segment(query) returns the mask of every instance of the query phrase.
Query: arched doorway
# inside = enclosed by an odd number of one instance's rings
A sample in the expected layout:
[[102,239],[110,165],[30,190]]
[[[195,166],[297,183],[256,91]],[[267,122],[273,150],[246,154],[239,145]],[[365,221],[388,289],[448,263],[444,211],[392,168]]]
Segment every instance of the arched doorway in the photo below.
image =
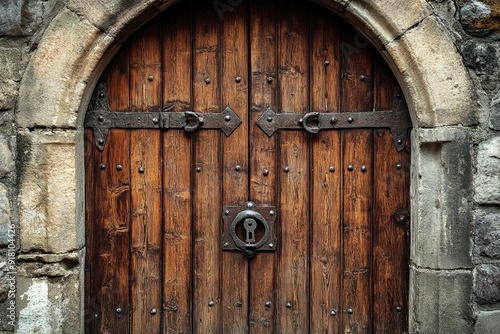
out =
[[211,2],[178,4],[137,32],[115,57],[102,76],[87,118],[86,142],[87,215],[86,307],[88,332],[164,331],[197,332],[403,332],[407,330],[408,305],[409,209],[409,117],[394,77],[377,53],[347,22],[315,5],[300,1],[281,5],[252,0],[220,15]]

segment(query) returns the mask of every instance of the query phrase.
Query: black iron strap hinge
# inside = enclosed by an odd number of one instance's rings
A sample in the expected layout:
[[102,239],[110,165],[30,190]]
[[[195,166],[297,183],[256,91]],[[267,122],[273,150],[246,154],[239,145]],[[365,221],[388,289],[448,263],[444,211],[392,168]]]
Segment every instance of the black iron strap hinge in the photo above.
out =
[[305,114],[291,113],[277,113],[269,107],[257,121],[258,126],[269,136],[272,136],[276,130],[294,130],[303,129],[310,133],[315,134],[321,130],[344,129],[369,128],[387,128],[391,131],[397,151],[403,150],[408,129],[412,127],[412,125],[407,106],[400,92],[394,94],[392,110],[357,112],[344,112],[340,113],[332,112],[325,113],[317,112],[310,112]]
[[191,111],[177,112],[160,111],[146,112],[114,112],[110,110],[106,84],[103,82],[98,85],[97,95],[93,100],[94,109],[87,111],[84,126],[93,129],[95,142],[98,149],[103,151],[110,128],[135,129],[182,129],[188,132],[193,132],[199,129],[219,129],[229,136],[242,122],[238,116],[231,108],[227,107],[220,113],[210,113],[206,112],[200,113]]

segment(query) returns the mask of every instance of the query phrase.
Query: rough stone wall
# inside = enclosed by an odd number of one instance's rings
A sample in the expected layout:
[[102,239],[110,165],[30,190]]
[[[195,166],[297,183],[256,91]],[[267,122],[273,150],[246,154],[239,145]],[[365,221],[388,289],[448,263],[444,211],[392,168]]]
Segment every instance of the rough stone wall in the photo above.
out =
[[[443,138],[440,150],[442,165],[431,166],[423,159],[416,164],[417,168],[447,168],[446,173],[456,175],[437,192],[434,184],[424,185],[432,188],[444,205],[455,202],[457,198],[468,198],[467,193],[473,193],[473,201],[467,204],[472,208],[472,215],[446,217],[445,222],[465,224],[465,230],[470,230],[473,247],[469,247],[467,234],[450,232],[448,244],[453,244],[453,249],[439,249],[440,245],[419,243],[422,247],[414,258],[420,269],[413,274],[422,285],[415,286],[412,292],[418,300],[419,291],[436,286],[444,292],[463,289],[465,301],[451,301],[448,310],[431,310],[437,318],[451,312],[467,322],[475,333],[497,333],[500,326],[500,2],[496,0],[427,0],[428,4],[451,36],[475,85],[477,122],[466,124],[458,131],[445,129],[428,131],[424,129],[419,132],[422,152],[428,155],[437,152],[436,143],[439,139],[430,140],[432,136],[456,137],[452,145]],[[14,331],[7,321],[11,288],[9,274],[12,268],[18,271],[17,290],[23,292],[18,298],[18,322],[20,334],[35,329],[40,333],[65,332],[64,328],[77,328],[68,322],[79,322],[80,315],[63,313],[72,311],[64,303],[76,303],[81,296],[76,290],[61,289],[65,286],[77,286],[78,282],[73,283],[80,270],[81,250],[73,250],[65,254],[37,255],[38,244],[36,238],[31,239],[31,254],[19,254],[14,268],[9,262],[9,250],[19,245],[12,242],[12,234],[18,235],[19,210],[18,205],[19,179],[28,177],[36,179],[38,175],[23,175],[23,165],[38,163],[26,155],[43,152],[25,152],[24,142],[35,143],[38,137],[30,133],[41,129],[24,129],[17,126],[15,121],[19,84],[31,57],[37,48],[39,40],[50,21],[70,0],[0,0],[0,333]],[[431,274],[435,263],[426,263],[425,250],[443,252],[442,260],[435,265],[441,269],[438,280]],[[71,133],[50,133],[50,129],[43,129],[59,146]],[[460,164],[471,160],[472,171],[465,173]],[[426,328],[422,323],[421,333],[438,332],[437,328]],[[453,306],[468,304],[470,309],[453,310]],[[47,172],[52,161],[41,162],[45,164],[40,173]],[[46,300],[60,300],[59,304],[45,305]],[[446,268],[463,269],[447,272]],[[56,324],[51,319],[61,319]],[[470,267],[474,273],[470,279]],[[449,213],[443,209],[443,216]]]

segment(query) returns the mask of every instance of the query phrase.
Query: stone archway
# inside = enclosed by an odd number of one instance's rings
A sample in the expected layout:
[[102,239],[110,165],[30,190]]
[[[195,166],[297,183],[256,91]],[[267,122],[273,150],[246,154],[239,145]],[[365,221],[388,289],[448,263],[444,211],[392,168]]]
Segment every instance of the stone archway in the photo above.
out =
[[[149,1],[138,4],[116,0],[105,4],[97,0],[89,0],[84,5],[77,1],[69,1],[58,13],[45,31],[21,83],[16,122],[18,129],[19,180],[20,244],[18,292],[19,330],[31,331],[36,324],[29,314],[40,310],[40,303],[54,306],[43,313],[42,325],[52,332],[63,330],[77,332],[83,328],[82,292],[85,275],[83,266],[84,228],[84,198],[82,127],[84,113],[97,79],[111,57],[133,30],[176,1]],[[467,129],[460,127],[474,124],[476,120],[472,102],[472,86],[460,56],[445,28],[426,1],[387,0],[374,2],[365,0],[317,0],[320,4],[344,16],[362,31],[380,50],[394,71],[409,103],[415,129],[413,133],[412,230],[410,297],[410,327],[413,332],[427,332],[442,328],[458,332],[470,332],[472,312],[469,305],[472,283],[469,232],[471,173],[471,146]],[[229,7],[241,1],[227,1]],[[347,46],[354,52],[358,46]]]

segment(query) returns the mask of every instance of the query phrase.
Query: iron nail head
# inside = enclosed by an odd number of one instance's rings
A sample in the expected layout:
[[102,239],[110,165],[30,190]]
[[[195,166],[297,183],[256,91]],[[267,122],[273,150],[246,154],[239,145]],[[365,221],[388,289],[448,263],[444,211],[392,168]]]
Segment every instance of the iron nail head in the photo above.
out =
[[274,210],[270,210],[269,214],[272,216],[276,215],[275,214],[275,211]]
[[152,120],[154,124],[158,124],[159,122],[158,118],[153,118]]
[[196,172],[199,172],[197,173],[201,172],[201,167],[196,167]]
[[229,215],[230,211],[229,213],[229,210],[225,210],[224,213],[224,215]]
[[102,99],[105,95],[102,91],[99,95]]
[[331,316],[335,316],[336,314],[336,310],[331,310],[330,313]]
[[365,76],[364,75],[360,75],[360,77],[359,77],[361,81],[364,81],[365,80]]
[[213,307],[215,304],[216,303],[212,300],[210,300],[208,304],[209,307]]
[[270,243],[269,246],[270,248],[274,248],[274,244],[272,243]]
[[121,314],[123,311],[124,310],[120,307],[118,307],[117,306],[116,311],[117,314]]
[[401,145],[402,143],[403,145],[403,140],[402,139],[398,139],[397,142],[397,144]]
[[267,79],[267,82],[270,83],[274,80],[273,79],[270,75]]
[[102,163],[100,165],[100,169],[104,170],[105,168],[106,170],[106,164]]
[[362,172],[366,172],[367,171],[367,167],[366,166],[362,166],[361,169]]
[[236,302],[236,306],[238,307],[242,307],[243,303],[241,300],[239,300]]
[[235,79],[235,80],[237,83],[241,82],[242,78],[239,76],[238,75]]
[[268,169],[264,169],[263,171],[263,175],[265,176],[269,175],[269,170]]
[[400,170],[402,168],[402,164],[401,163],[397,163],[396,165],[396,169]]
[[397,312],[401,312],[402,311],[402,307],[400,306],[396,306],[396,308],[395,308]]
[[330,63],[327,59],[326,61],[325,59],[324,64],[326,66],[330,65]]
[[150,311],[150,314],[153,315],[157,314],[157,309],[156,308],[152,308]]
[[329,169],[330,172],[334,172],[335,171],[335,167],[334,166],[330,166]]
[[142,173],[141,174],[145,172],[143,171],[145,171],[143,167],[140,167],[138,171],[140,172],[138,173]]
[[124,168],[123,167],[122,165],[118,164],[116,167],[117,170],[120,171]]
[[151,74],[148,78],[149,81],[152,82],[154,78]]
[[206,84],[210,84],[211,82],[210,78],[206,78],[205,81]]
[[353,314],[353,310],[354,309],[350,308],[348,309],[347,310],[348,315],[349,314]]
[[252,204],[254,203],[249,202],[247,204],[247,208],[251,209],[251,207],[252,209],[254,205]]
[[347,168],[349,171],[353,171],[353,165],[349,164],[347,167]]
[[224,247],[228,247],[229,245],[229,243],[228,242],[224,242],[223,246],[224,244]]
[[241,171],[242,169],[243,168],[239,165],[236,165],[235,168],[236,171]]
[[284,169],[284,172],[287,173],[290,171],[290,167],[288,166],[287,165]]
[[348,119],[347,119],[349,123],[353,123],[354,122],[354,118],[352,117],[348,117]]
[[103,143],[104,145],[104,139],[100,139],[99,138],[98,143],[102,145]]
[[292,303],[291,302],[287,302],[286,305],[287,308],[291,308],[292,307]]
[[102,115],[99,115],[98,117],[98,121],[103,122],[104,118]]
[[266,301],[265,304],[266,307],[268,308],[272,306],[272,302],[270,301]]
[[225,119],[226,122],[229,122],[231,120],[231,116],[230,115],[226,115],[224,119]]

